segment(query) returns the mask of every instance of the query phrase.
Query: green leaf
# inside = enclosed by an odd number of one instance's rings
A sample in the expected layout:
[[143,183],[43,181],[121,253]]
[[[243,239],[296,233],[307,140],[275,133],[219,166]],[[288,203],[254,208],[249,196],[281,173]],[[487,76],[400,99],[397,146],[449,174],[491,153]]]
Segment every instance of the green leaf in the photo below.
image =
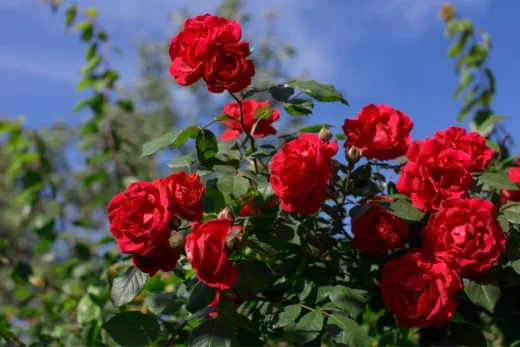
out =
[[152,154],[160,150],[174,145],[176,140],[180,133],[180,131],[173,131],[159,137],[144,144],[142,149],[141,158]]
[[83,324],[87,323],[93,320],[95,320],[101,317],[102,313],[101,307],[96,304],[91,298],[90,295],[86,294],[80,300],[77,307],[77,319],[78,323]]
[[253,250],[254,251],[260,254],[271,257],[277,254],[276,250],[272,246],[267,243],[254,238],[255,237],[249,237],[246,242],[247,246]]
[[502,214],[498,216],[497,219],[499,222],[505,234],[506,233],[509,231],[509,222],[507,218]]
[[261,119],[268,119],[270,118],[272,114],[272,110],[270,110],[270,106],[268,105],[260,107],[256,110],[255,111],[254,121]]
[[504,120],[505,119],[510,118],[506,116],[495,115],[491,115],[476,129],[477,132],[484,137],[486,137],[491,134],[491,133],[495,127],[495,125]]
[[189,167],[196,162],[197,158],[196,159],[196,154],[193,152],[190,153],[184,156],[174,158],[172,162],[168,164],[167,165],[171,168],[176,168]]
[[74,21],[76,17],[77,13],[77,7],[73,5],[68,8],[65,13],[66,21],[66,28],[70,28]]
[[369,204],[360,204],[362,205],[357,205],[353,207],[349,210],[349,216],[354,219],[360,218],[362,216],[370,211],[371,205]]
[[312,112],[314,107],[314,103],[310,100],[298,99],[291,99],[283,105],[285,111],[289,114],[293,116],[304,116],[308,115],[313,113]]
[[150,311],[157,315],[162,314],[170,315],[178,311],[185,302],[184,298],[176,298],[175,293],[159,293],[151,292],[146,294],[144,302]]
[[462,42],[458,41],[459,42],[454,42],[450,47],[447,54],[449,58],[454,58],[458,55],[459,55],[462,50],[464,46]]
[[492,188],[510,190],[515,190],[518,188],[516,184],[510,181],[506,172],[502,172],[498,173],[485,173],[479,177],[479,182],[488,186]]
[[131,100],[121,99],[116,102],[116,106],[117,105],[122,109],[127,112],[133,112],[134,106],[133,108],[133,103]]
[[308,313],[302,317],[296,325],[294,332],[294,336],[296,340],[300,343],[304,344],[309,342],[317,338],[323,327],[324,320],[322,313],[317,311],[313,311]]
[[208,306],[212,302],[215,297],[216,292],[215,289],[207,286],[204,283],[200,282],[195,286],[187,302],[186,306],[186,310],[191,313],[196,312]]
[[159,335],[160,331],[160,327],[155,317],[136,311],[127,311],[118,314],[106,322],[103,327],[117,344],[124,346],[145,346],[153,342]]
[[72,110],[73,112],[77,112],[85,107],[89,106],[95,111],[100,111],[102,106],[103,100],[103,96],[100,94],[96,94],[96,95],[88,99],[83,100],[79,102],[74,106]]
[[286,325],[295,321],[299,316],[301,312],[301,306],[298,304],[293,304],[295,305],[291,305],[285,306],[283,312],[279,313],[278,318],[278,319],[275,324],[274,322],[273,328],[277,328],[286,326]]
[[238,121],[237,118],[234,117],[230,115],[226,114],[220,114],[220,115],[214,118],[214,120],[219,121],[228,121],[226,120]]
[[236,175],[231,176],[220,176],[217,181],[217,187],[222,193],[231,195],[236,198],[239,198],[246,194],[249,188],[249,182],[246,178]]
[[198,132],[196,138],[196,147],[198,152],[199,160],[204,159],[202,160],[207,160],[213,157],[217,154],[218,150],[218,145],[217,140],[214,134],[210,131],[206,129],[202,129],[204,130]]
[[80,71],[83,74],[88,74],[92,72],[96,67],[98,67],[102,60],[102,56],[98,55],[94,55],[93,57],[89,59],[85,65],[85,66],[82,67]]
[[314,125],[302,128],[298,130],[301,133],[319,133],[323,126],[324,127],[327,129],[333,128],[335,126],[328,124],[316,124],[318,125]]
[[241,296],[254,295],[263,291],[269,284],[272,274],[273,274],[270,268],[263,262],[256,260],[249,259],[247,260],[235,260],[235,266],[239,272],[240,276],[237,284],[233,287],[237,293]]
[[347,138],[345,134],[336,134],[336,136],[335,136],[337,140],[346,140]]
[[193,139],[196,138],[199,131],[199,127],[195,126],[191,126],[182,130],[175,141],[175,145],[179,148],[181,148],[186,141],[191,138]]
[[507,218],[507,220],[513,224],[520,224],[520,205],[513,205],[505,210],[504,213],[505,218]]
[[336,285],[329,294],[329,298],[334,305],[348,313],[351,317],[356,319],[365,309],[366,302],[368,301],[368,296],[366,290],[348,288],[340,285]]
[[315,99],[322,102],[330,102],[339,101],[344,104],[348,105],[348,102],[344,98],[341,93],[338,92],[333,85],[327,85],[321,84],[313,80],[304,81],[300,80],[295,80],[288,83],[289,85],[293,85],[298,87],[306,94]]
[[414,206],[410,203],[401,200],[396,202],[377,202],[380,206],[391,214],[408,221],[420,221],[424,218],[425,214],[419,210]]
[[464,71],[461,75],[460,81],[459,85],[454,93],[454,98],[458,98],[459,96],[462,92],[474,79],[474,78],[470,73],[471,70],[467,69],[469,70],[464,70]]
[[257,187],[258,192],[262,197],[264,201],[267,201],[274,196],[274,192],[270,183],[271,182],[262,182],[258,184]]
[[310,281],[301,279],[294,284],[293,290],[297,295],[298,293],[299,300],[303,302],[308,296],[310,294],[314,287],[314,283]]
[[114,279],[110,293],[110,297],[115,307],[119,307],[132,301],[143,289],[146,282],[149,278],[149,274],[141,272],[140,270],[132,266],[127,269],[119,276]]
[[336,341],[342,344],[352,347],[370,347],[371,345],[370,339],[366,331],[358,324],[353,320],[345,316],[338,314],[333,314],[328,317],[327,324],[327,329],[332,336],[334,336]]
[[520,275],[520,259],[516,260],[511,263],[513,269],[516,273]]
[[189,321],[203,317],[211,313],[218,312],[218,311],[217,307],[213,306],[208,306],[206,307],[205,307],[192,314],[190,314],[186,320],[187,321]]
[[188,343],[188,347],[231,347],[231,332],[226,324],[222,321],[218,319],[211,319],[206,321],[205,321],[193,330]]
[[283,102],[287,102],[289,99],[294,93],[294,88],[287,86],[281,85],[277,85],[270,88],[269,91],[271,95],[275,100]]
[[495,279],[490,279],[483,283],[478,283],[470,279],[464,278],[464,290],[468,297],[472,302],[485,309],[492,313],[501,295],[501,291],[499,286]]
[[[235,324],[237,326],[243,329],[254,333],[258,331],[258,330],[255,324],[250,319],[243,315],[238,313],[235,311],[227,311],[229,312],[224,312],[222,315],[224,319],[228,320]],[[220,303],[221,302],[225,302],[228,300],[220,300],[219,305]]]

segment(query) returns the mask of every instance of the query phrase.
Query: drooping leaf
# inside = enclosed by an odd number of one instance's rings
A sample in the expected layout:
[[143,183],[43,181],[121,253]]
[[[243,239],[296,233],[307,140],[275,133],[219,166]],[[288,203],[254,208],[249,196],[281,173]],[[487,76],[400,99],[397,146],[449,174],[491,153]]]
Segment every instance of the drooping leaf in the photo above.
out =
[[520,224],[520,205],[514,205],[504,210],[504,215],[507,220],[513,224]]
[[301,318],[296,325],[294,332],[294,337],[296,341],[303,344],[307,343],[317,338],[323,327],[324,319],[322,313],[317,311],[313,311],[308,313]]
[[366,331],[353,320],[345,316],[338,314],[333,314],[328,317],[327,324],[327,328],[330,334],[335,337],[336,341],[347,346],[356,347],[370,347],[371,345],[370,340]]
[[289,99],[294,93],[294,88],[287,86],[281,85],[277,85],[270,88],[269,91],[271,95],[275,100],[283,102],[287,102]]
[[286,326],[286,325],[295,321],[299,316],[301,312],[301,307],[298,303],[293,305],[289,305],[284,307],[284,310],[280,313],[279,313],[277,317],[277,321],[274,323],[273,328],[277,328]]
[[141,157],[147,156],[152,154],[160,150],[174,145],[177,138],[181,132],[179,131],[172,131],[146,143],[143,146]]
[[196,126],[192,126],[182,130],[175,140],[175,144],[177,148],[181,148],[186,141],[191,138],[193,139],[197,136],[199,129],[200,128]]
[[218,143],[216,138],[214,134],[210,131],[206,129],[202,129],[204,130],[198,132],[196,138],[196,145],[198,156],[201,161],[207,160],[214,157],[218,151]]
[[420,221],[424,218],[425,214],[410,203],[405,201],[401,201],[391,202],[377,202],[380,206],[390,213],[396,216],[405,220],[412,221]]
[[110,293],[110,297],[115,307],[119,307],[132,301],[143,289],[146,282],[149,278],[149,274],[141,272],[140,270],[132,266],[127,269],[119,276],[114,279]]
[[297,281],[296,282],[293,287],[293,292],[297,294],[299,298],[302,302],[307,298],[313,289],[315,284],[311,281],[301,279]]
[[218,319],[211,319],[206,321],[205,321],[193,330],[188,343],[188,347],[231,347],[231,332],[226,324],[222,321]]
[[93,57],[89,59],[85,65],[81,69],[81,73],[83,74],[87,74],[91,73],[94,69],[98,67],[102,61],[102,56],[98,55],[94,55]]
[[174,158],[171,163],[167,164],[170,168],[178,168],[189,167],[196,162],[197,158],[196,157],[196,153],[192,152],[188,154],[187,155]]
[[195,286],[187,302],[186,307],[186,311],[193,313],[198,311],[208,306],[212,302],[215,297],[216,292],[215,289],[207,286],[204,283],[200,282]]
[[501,291],[499,286],[495,279],[490,279],[482,283],[478,283],[470,279],[464,278],[464,290],[468,297],[472,302],[485,309],[492,313],[501,295]]
[[236,198],[239,198],[246,194],[249,188],[249,182],[246,178],[236,175],[231,176],[220,176],[217,181],[217,187],[222,193],[231,195]]
[[340,285],[336,285],[329,294],[329,297],[333,305],[343,310],[349,314],[352,318],[356,318],[365,310],[365,306],[368,300],[368,296],[365,290],[349,288]]
[[327,85],[321,84],[313,80],[309,80],[305,81],[301,80],[296,80],[289,82],[289,85],[293,85],[299,88],[306,94],[315,99],[319,101],[326,102],[330,102],[339,101],[344,104],[348,105],[348,102],[344,98],[341,93],[338,92],[333,85]]
[[501,172],[499,173],[485,173],[479,177],[479,182],[483,184],[487,185],[492,188],[500,189],[513,190],[517,189],[517,185],[509,180],[507,172]]
[[184,298],[177,298],[175,293],[161,293],[151,292],[146,294],[144,302],[150,311],[157,315],[162,314],[172,314],[178,311],[185,302]]
[[306,116],[313,113],[312,112],[314,107],[314,103],[310,100],[298,99],[291,99],[283,105],[285,111],[289,114],[293,116]]
[[301,133],[319,133],[322,128],[324,127],[327,129],[333,128],[335,126],[328,124],[319,124],[315,125],[309,126],[299,129],[298,131]]
[[370,210],[371,206],[370,204],[360,204],[362,205],[357,205],[353,207],[349,210],[349,216],[354,219],[355,219],[359,218],[365,214]]
[[103,327],[114,340],[117,343],[122,346],[145,346],[151,344],[159,335],[160,331],[160,327],[155,317],[136,311],[127,311],[118,314],[106,322]]

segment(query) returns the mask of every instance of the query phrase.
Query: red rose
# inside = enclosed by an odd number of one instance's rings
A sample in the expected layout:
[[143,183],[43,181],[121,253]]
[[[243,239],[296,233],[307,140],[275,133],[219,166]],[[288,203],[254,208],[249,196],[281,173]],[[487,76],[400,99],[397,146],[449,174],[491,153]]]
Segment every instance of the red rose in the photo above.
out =
[[202,205],[200,201],[205,192],[205,188],[200,181],[200,177],[196,174],[187,175],[186,173],[181,171],[162,179],[162,184],[167,190],[170,201],[170,205],[174,212],[182,218],[193,222],[202,220]]
[[414,205],[419,209],[426,212],[431,212],[437,210],[442,201],[452,196],[461,197],[466,196],[472,182],[472,175],[466,168],[471,160],[470,155],[462,151],[453,149],[446,149],[443,143],[435,139],[427,139],[424,141],[417,141],[411,144],[408,150],[407,155],[409,162],[403,166],[401,175],[397,183],[397,187],[400,193],[410,196]]
[[161,185],[159,179],[151,183],[147,182],[138,182],[130,184],[124,193],[117,194],[111,201],[108,206],[110,229],[112,233],[115,237],[121,252],[135,255],[146,256],[155,251],[158,245],[166,245],[169,237],[169,232],[168,225],[170,217],[168,206],[169,204],[166,189]]
[[304,215],[312,214],[319,210],[325,197],[327,189],[327,183],[331,175],[331,170],[328,163],[337,152],[338,148],[337,141],[331,143],[325,142],[321,142],[317,134],[302,134],[297,138],[283,145],[280,152],[276,153],[273,157],[271,165],[271,171],[270,182],[275,194],[281,202],[281,207],[288,212],[295,212]]
[[438,131],[434,134],[434,138],[444,143],[445,148],[449,148],[463,151],[471,156],[471,159],[468,163],[467,169],[471,172],[482,171],[490,162],[493,156],[494,151],[486,146],[486,139],[476,132],[471,132],[467,133],[463,128],[451,126],[445,131]]
[[228,218],[223,218],[214,220],[207,221],[202,224],[196,222],[192,224],[192,232],[186,236],[186,243],[185,247],[187,259],[191,262],[192,267],[196,272],[199,279],[208,286],[221,290],[229,289],[235,284],[238,279],[238,272],[229,259],[228,261],[229,252],[226,246],[226,238],[230,234],[233,220]]
[[506,235],[496,217],[496,210],[491,202],[480,198],[464,199],[453,197],[443,202],[439,211],[431,215],[427,225],[423,231],[423,246],[427,255],[432,256],[435,260],[445,262],[464,276],[468,277],[486,272],[505,250]]
[[205,62],[202,75],[207,85],[208,91],[215,93],[221,93],[226,90],[233,93],[239,92],[250,86],[252,78],[255,74],[254,62],[246,59],[250,52],[248,41],[224,45],[206,40],[199,40],[196,47],[197,51],[204,52],[202,56]]
[[408,226],[399,218],[387,212],[377,204],[377,201],[383,200],[393,202],[393,199],[385,196],[379,196],[367,200],[366,203],[370,203],[370,210],[358,218],[352,219],[351,224],[352,232],[355,236],[354,241],[354,246],[358,249],[366,252],[373,256],[382,256],[386,251],[396,248],[402,248],[408,239]]
[[170,73],[177,81],[180,85],[191,85],[200,79],[202,75],[205,59],[201,59],[205,55],[195,49],[195,43],[200,39],[204,39],[222,44],[228,44],[239,43],[241,36],[241,26],[236,22],[220,17],[207,14],[202,16],[198,16],[186,20],[182,31],[173,38],[170,43],[169,53],[172,63],[170,67]]
[[409,117],[404,113],[387,105],[382,104],[377,107],[373,104],[363,107],[358,114],[356,119],[346,119],[342,129],[347,137],[345,144],[346,148],[354,147],[357,150],[362,152],[362,155],[368,159],[374,158],[383,160],[394,159],[405,154],[407,150],[411,137],[410,132],[413,127],[413,123]]
[[152,248],[152,251],[145,256],[134,255],[132,260],[134,265],[143,272],[148,273],[152,276],[158,271],[161,270],[166,272],[171,271],[176,268],[176,264],[180,257],[180,253],[176,250],[172,249],[168,244],[164,245],[158,245]]
[[426,260],[422,253],[415,249],[411,249],[399,259],[391,260],[385,264],[381,272],[382,276],[380,283],[381,296],[387,307],[395,316],[400,326],[405,327],[431,327],[440,328],[444,322],[448,321],[455,311],[456,303],[454,296],[462,287],[462,283],[458,274],[444,263],[433,263]]
[[[245,100],[242,104],[244,125],[251,135],[256,138],[263,138],[267,136],[276,134],[276,130],[272,126],[273,122],[279,119],[280,115],[278,110],[271,110],[269,118],[256,121],[255,120],[256,111],[261,107],[270,106],[269,101],[259,102],[255,100]],[[231,127],[222,134],[221,139],[223,141],[234,140],[243,133],[243,129],[239,121],[229,120],[221,122]],[[225,106],[222,113],[229,115],[237,119],[240,119],[240,109],[238,103],[230,103]]]
[[[516,183],[520,183],[520,168],[518,167],[516,168],[510,168],[508,177],[511,181]],[[520,159],[519,157],[516,161],[516,165],[519,166],[520,166]]]
[[272,208],[278,205],[278,203],[275,198],[267,201],[264,208],[259,211],[254,207],[253,202],[253,197],[252,197],[248,199],[247,199],[239,214],[240,217],[245,217],[254,215],[259,213],[262,214],[266,213],[268,209]]

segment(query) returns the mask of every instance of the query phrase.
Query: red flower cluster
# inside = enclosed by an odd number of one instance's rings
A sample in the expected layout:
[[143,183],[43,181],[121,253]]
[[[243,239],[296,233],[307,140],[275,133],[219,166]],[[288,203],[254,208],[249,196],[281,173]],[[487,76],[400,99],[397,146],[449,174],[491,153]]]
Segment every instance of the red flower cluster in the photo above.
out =
[[377,107],[371,104],[362,108],[356,119],[346,119],[342,129],[347,137],[345,144],[346,148],[353,147],[362,153],[362,155],[368,159],[374,158],[383,160],[394,159],[405,154],[407,150],[411,137],[410,132],[413,127],[413,123],[409,117],[404,113],[387,105],[382,104]]
[[250,55],[249,43],[241,40],[241,28],[239,23],[220,17],[207,14],[188,19],[184,24],[183,30],[172,39],[170,43],[169,53],[172,63],[170,67],[170,73],[179,84],[186,86],[195,83],[202,77],[207,85],[208,91],[215,93],[221,93],[226,90],[233,92],[240,92],[251,84],[251,79],[255,72],[254,63],[246,58]]
[[441,202],[450,197],[466,197],[472,182],[471,171],[482,171],[489,163],[493,154],[493,150],[485,146],[485,139],[479,134],[474,132],[466,133],[464,129],[455,127],[449,127],[446,132],[442,131],[437,132],[432,139],[426,139],[422,141],[416,141],[410,145],[407,154],[409,161],[402,169],[402,174],[397,183],[397,187],[400,193],[410,196],[415,206],[422,211],[431,212],[438,210]]
[[386,201],[393,202],[393,199],[385,196],[379,196],[371,199],[367,199],[364,203],[370,203],[370,210],[358,218],[352,219],[352,232],[355,236],[354,241],[354,246],[358,249],[366,252],[372,256],[382,256],[387,251],[391,249],[403,247],[408,238],[408,226],[399,218],[385,211],[377,202],[380,201]]
[[[276,129],[272,128],[272,123],[279,119],[281,113],[277,110],[269,111],[269,117],[259,120],[255,120],[256,111],[263,107],[269,107],[270,105],[269,101],[260,102],[256,100],[246,100],[242,102],[243,121],[246,129],[254,138],[263,138],[267,136],[276,134]],[[224,106],[223,114],[228,115],[237,119],[237,120],[228,120],[221,122],[230,127],[221,135],[221,140],[226,141],[235,139],[243,133],[243,129],[242,126],[238,120],[240,118],[240,108],[238,103],[231,103]]]
[[182,171],[162,179],[157,179],[152,182],[137,182],[129,185],[125,192],[116,195],[111,201],[108,206],[110,229],[116,240],[121,252],[133,255],[133,263],[139,269],[152,275],[160,270],[167,271],[173,270],[179,257],[178,251],[171,248],[168,243],[170,236],[170,224],[177,224],[180,217],[194,222],[202,218],[202,208],[200,200],[204,192],[204,188],[196,174],[188,175]]
[[247,199],[244,205],[241,209],[239,215],[241,217],[246,217],[254,215],[259,213],[263,214],[266,213],[268,209],[278,206],[278,203],[275,198],[272,199],[267,201],[264,208],[263,207],[260,211],[254,207],[253,202],[253,198],[251,197],[251,198]]
[[329,142],[321,142],[317,134],[302,134],[296,139],[283,145],[280,152],[276,153],[273,157],[271,165],[271,171],[270,182],[275,194],[281,202],[281,206],[285,211],[298,213],[304,215],[313,214],[319,210],[326,195],[327,189],[327,183],[331,175],[331,170],[329,164],[332,157],[337,153],[338,149],[337,141]]

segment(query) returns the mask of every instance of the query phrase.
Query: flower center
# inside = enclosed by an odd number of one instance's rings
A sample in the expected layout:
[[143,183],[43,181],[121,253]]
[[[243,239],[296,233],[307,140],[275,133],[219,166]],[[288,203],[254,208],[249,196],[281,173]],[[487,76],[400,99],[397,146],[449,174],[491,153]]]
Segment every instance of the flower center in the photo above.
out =
[[464,243],[466,239],[467,233],[467,224],[465,224],[456,227],[452,229],[451,233],[451,237],[454,242],[454,243],[459,244]]

